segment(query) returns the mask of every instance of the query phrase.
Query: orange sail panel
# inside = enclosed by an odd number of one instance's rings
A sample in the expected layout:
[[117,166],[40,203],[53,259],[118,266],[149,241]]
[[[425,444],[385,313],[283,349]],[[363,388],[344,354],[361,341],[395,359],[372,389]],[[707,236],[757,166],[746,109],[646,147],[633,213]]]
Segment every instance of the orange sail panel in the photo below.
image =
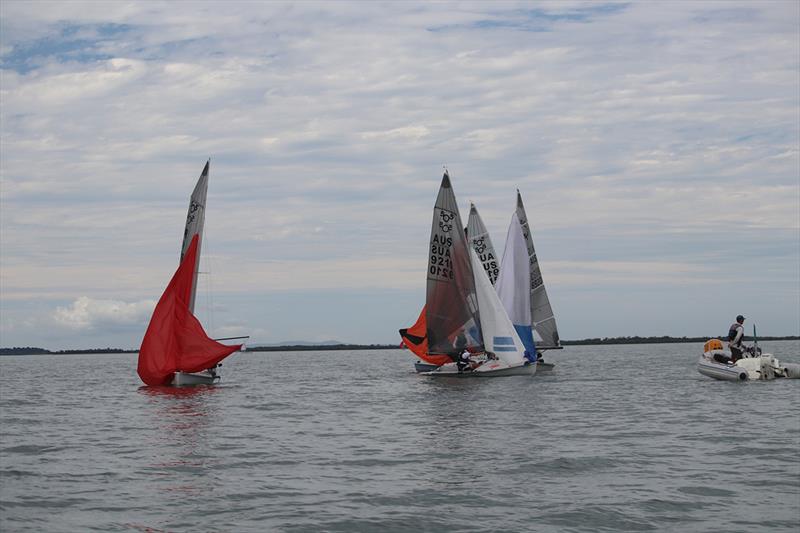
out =
[[144,383],[152,386],[169,384],[175,371],[197,372],[210,368],[232,353],[241,349],[241,345],[224,345],[208,337],[200,323],[189,310],[189,302],[194,275],[199,236],[195,235],[182,261],[155,308],[140,348],[137,372]]
[[421,359],[431,364],[439,366],[452,361],[450,357],[444,354],[427,354],[428,347],[426,321],[426,307],[423,307],[418,319],[414,325],[408,328],[399,330],[404,345],[408,348]]

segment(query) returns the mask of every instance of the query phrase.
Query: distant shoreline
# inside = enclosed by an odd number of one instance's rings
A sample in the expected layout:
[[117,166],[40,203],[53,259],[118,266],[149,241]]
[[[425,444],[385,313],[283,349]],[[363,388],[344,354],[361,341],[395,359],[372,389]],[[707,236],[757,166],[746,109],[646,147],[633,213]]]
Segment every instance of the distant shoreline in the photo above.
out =
[[[701,343],[713,337],[671,337],[667,336],[653,337],[634,337],[616,337],[594,338],[578,340],[562,340],[561,345],[566,346],[638,344],[696,343]],[[400,343],[395,344],[341,344],[258,346],[247,347],[246,352],[320,351],[363,350],[390,349],[401,349]],[[0,355],[61,355],[92,354],[137,353],[137,349],[100,348],[76,350],[57,350],[53,351],[35,347],[15,347],[11,348],[0,348]],[[771,336],[759,337],[759,341],[771,341],[800,340],[800,336]],[[752,342],[752,337],[745,337],[745,341]]]

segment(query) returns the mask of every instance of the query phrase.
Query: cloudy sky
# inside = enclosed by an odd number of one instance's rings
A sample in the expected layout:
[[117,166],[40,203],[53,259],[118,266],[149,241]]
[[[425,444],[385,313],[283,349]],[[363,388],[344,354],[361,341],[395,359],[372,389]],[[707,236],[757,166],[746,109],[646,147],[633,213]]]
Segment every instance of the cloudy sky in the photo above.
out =
[[628,335],[721,335],[739,312],[764,335],[800,334],[800,11],[798,2],[325,2],[36,2],[5,0],[0,4],[1,128],[0,165],[0,345],[51,348],[138,347],[155,302],[176,268],[189,195],[208,157],[211,169],[198,315],[212,336],[251,334],[251,345],[294,340],[399,343],[397,329],[413,323],[424,301],[428,235],[443,164],[449,169],[465,221],[470,200],[477,205],[500,251],[519,187],[535,232],[534,239],[562,339]]

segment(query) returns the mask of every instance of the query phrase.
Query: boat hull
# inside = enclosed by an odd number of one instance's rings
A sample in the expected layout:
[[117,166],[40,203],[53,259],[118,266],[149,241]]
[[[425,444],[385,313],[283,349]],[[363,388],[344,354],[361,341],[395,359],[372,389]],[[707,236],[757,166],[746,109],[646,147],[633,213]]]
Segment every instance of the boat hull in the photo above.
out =
[[749,377],[747,370],[741,367],[734,365],[728,365],[721,363],[713,362],[701,356],[697,366],[698,372],[704,375],[715,379],[729,381],[747,381]]
[[434,377],[459,378],[480,378],[497,377],[520,376],[531,376],[535,374],[537,370],[537,365],[533,364],[525,364],[514,366],[508,366],[499,362],[492,362],[490,363],[485,363],[473,370],[459,371],[455,363],[450,363],[442,366],[433,371],[427,372],[423,372],[422,374]]
[[206,372],[194,373],[176,372],[173,377],[172,384],[174,386],[185,386],[208,385],[212,385],[219,381],[220,377],[218,374],[214,375]]
[[417,373],[436,371],[435,370],[440,367],[436,365],[428,363],[425,363],[421,361],[417,361],[414,366]]
[[727,355],[729,354],[720,350],[716,350],[703,355],[698,362],[697,370],[702,374],[715,379],[733,381],[762,380],[766,381],[778,378],[800,378],[800,364],[790,363],[782,363],[770,354],[763,354],[759,356],[740,359],[734,364],[726,364],[712,360],[715,353]]

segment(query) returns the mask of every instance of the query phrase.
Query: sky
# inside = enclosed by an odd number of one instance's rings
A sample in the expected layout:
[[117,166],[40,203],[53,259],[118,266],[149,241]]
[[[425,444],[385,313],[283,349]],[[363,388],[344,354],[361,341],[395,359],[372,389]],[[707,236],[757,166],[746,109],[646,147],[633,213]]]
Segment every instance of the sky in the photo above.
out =
[[722,336],[739,313],[763,335],[800,335],[800,4],[795,1],[727,2],[235,2],[36,2],[4,0],[0,8],[0,346],[35,346],[51,349],[138,348],[156,301],[177,267],[189,196],[207,158],[211,164],[197,314],[211,336],[250,335],[250,345],[291,341],[399,343],[398,329],[413,324],[424,302],[428,242],[433,208],[444,166],[448,168],[464,222],[474,201],[500,252],[519,188],[525,203],[542,272],[562,339],[635,335]]

